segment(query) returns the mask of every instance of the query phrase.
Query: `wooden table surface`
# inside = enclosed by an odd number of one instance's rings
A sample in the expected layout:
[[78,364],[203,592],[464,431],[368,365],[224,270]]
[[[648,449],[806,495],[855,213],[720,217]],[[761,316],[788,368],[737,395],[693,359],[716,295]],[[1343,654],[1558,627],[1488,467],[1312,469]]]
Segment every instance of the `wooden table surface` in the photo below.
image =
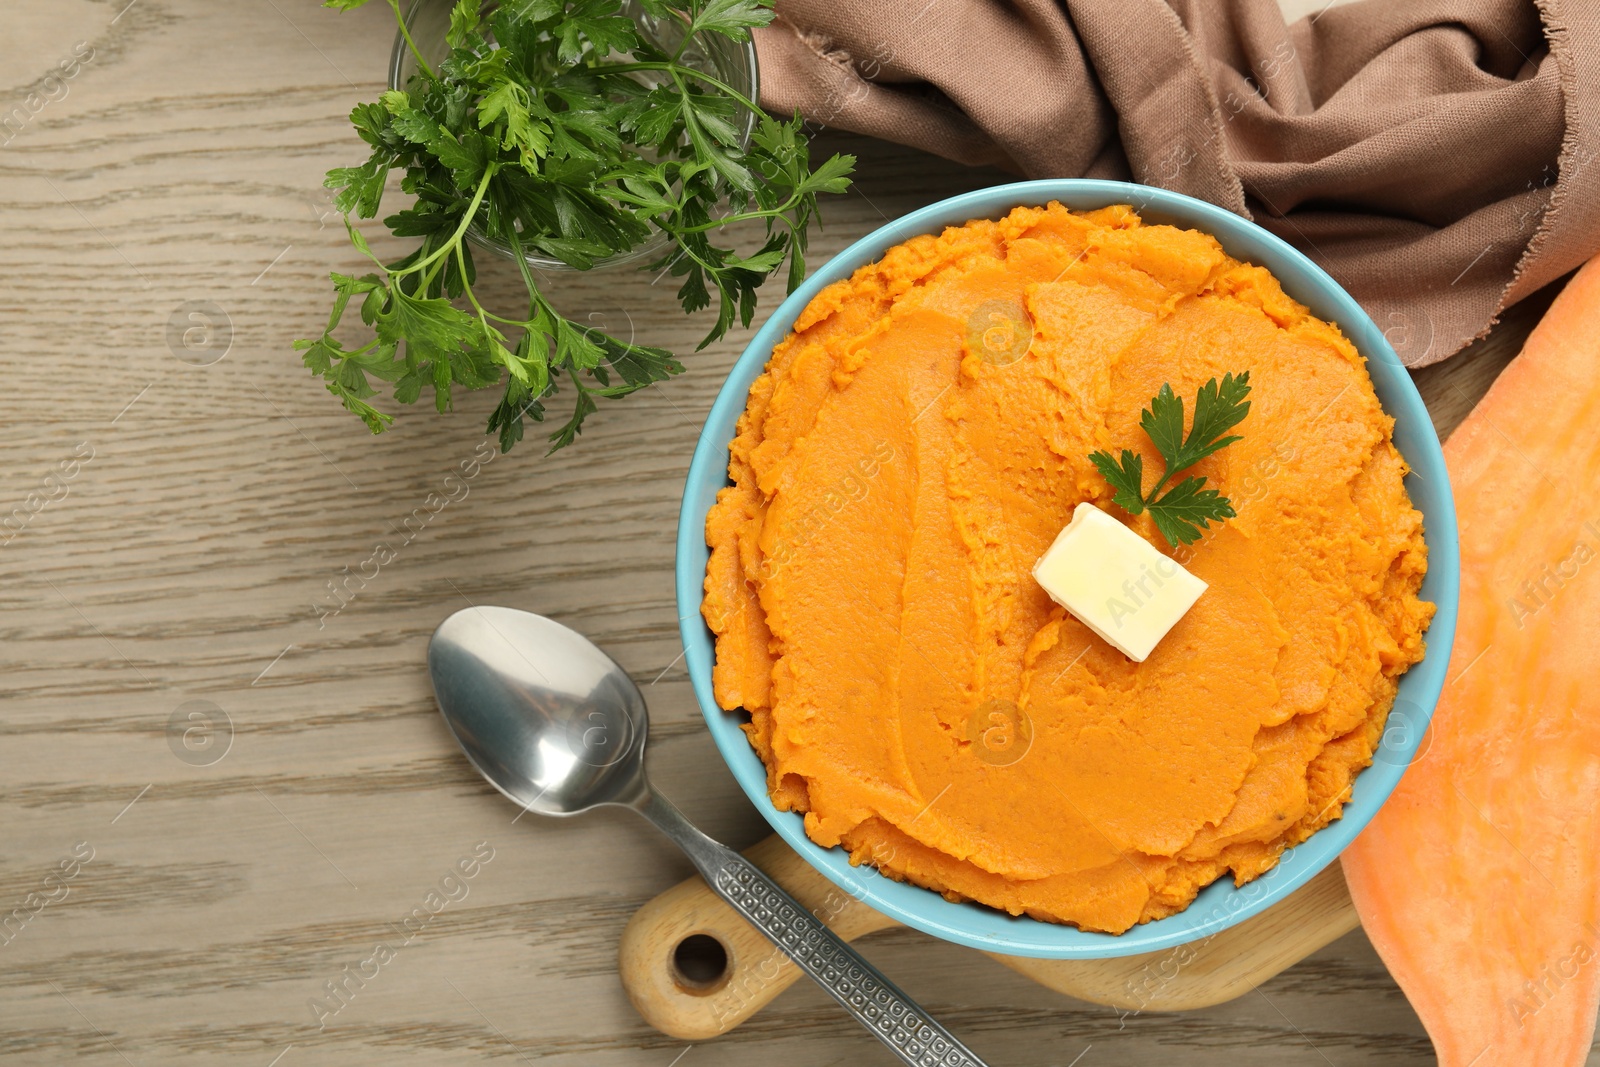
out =
[[[25,117],[0,131],[5,416],[0,427],[0,664],[0,917],[39,892],[52,902],[0,931],[0,1060],[22,1064],[313,1064],[521,1062],[562,1065],[887,1064],[891,1058],[815,989],[799,985],[737,1033],[690,1049],[645,1027],[626,1001],[614,970],[617,937],[632,911],[689,872],[672,845],[625,812],[560,823],[523,819],[469,769],[441,723],[423,670],[426,638],[443,616],[470,603],[500,603],[548,614],[594,637],[646,687],[654,722],[651,768],[660,786],[709,832],[742,848],[767,830],[719,760],[684,678],[671,574],[678,496],[699,425],[748,330],[687,359],[688,373],[593,417],[578,447],[548,459],[528,443],[447,487],[445,477],[484,447],[489,395],[466,396],[452,416],[407,410],[391,433],[372,439],[304,370],[290,343],[318,329],[328,302],[327,271],[360,266],[319,183],[324,169],[362,155],[344,115],[380,90],[393,31],[385,4],[340,16],[305,0],[32,0],[8,5],[0,43],[0,99]],[[1418,1020],[1357,932],[1242,1000],[1201,1013],[1129,1017],[1055,996],[976,953],[905,930],[868,938],[864,951],[996,1065],[1431,1063]],[[859,191],[827,203],[815,263],[884,220],[946,195],[1004,179],[884,145],[824,132],[821,147],[860,153]],[[630,274],[560,280],[556,300],[571,313],[688,352],[704,324],[679,313],[667,284]],[[1514,352],[1536,308],[1514,313],[1484,344],[1417,379],[1447,433]],[[362,568],[380,542],[395,553],[334,616],[329,585]],[[334,1014],[325,987],[361,968],[369,975]],[[517,290],[504,263],[485,266],[491,298]],[[43,82],[64,61],[75,76]],[[462,859],[474,877],[446,880]]]

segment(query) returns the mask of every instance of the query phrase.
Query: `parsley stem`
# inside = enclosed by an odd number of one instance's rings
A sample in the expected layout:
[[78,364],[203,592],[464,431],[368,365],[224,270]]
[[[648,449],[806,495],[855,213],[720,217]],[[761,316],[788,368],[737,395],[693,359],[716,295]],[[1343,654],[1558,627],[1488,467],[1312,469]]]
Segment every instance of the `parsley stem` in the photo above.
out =
[[671,58],[673,62],[676,62],[695,35],[694,17],[681,12],[673,7],[664,7],[665,14],[682,27],[683,37]]
[[467,266],[464,244],[458,243],[452,248],[459,267],[463,285],[463,292],[486,326],[488,318],[507,325],[527,328],[531,326],[531,320],[520,320],[503,316],[487,311],[481,304],[467,280]]
[[1164,459],[1163,468],[1163,475],[1151,491],[1144,502],[1147,507],[1156,501],[1161,491],[1176,472],[1168,468]]
[[430,80],[437,81],[437,77],[431,67],[421,53],[412,37],[406,21],[400,9],[399,0],[389,0],[391,6],[394,11],[400,30],[420,68]]
[[683,253],[687,254],[690,258],[710,275],[714,278],[715,276],[716,267],[705,260],[686,244],[678,241],[678,246]]
[[430,265],[442,256],[448,255],[454,246],[458,245],[480,206],[496,167],[491,163],[486,168],[472,199],[451,239],[425,258],[400,271],[390,273],[395,278],[418,271]]
[[515,222],[508,222],[506,229],[507,236],[513,252],[513,258],[519,269],[533,304],[530,310],[530,324],[534,317],[532,312],[544,306],[542,296],[527,263]]
[[461,247],[458,243],[444,246],[447,254],[442,258],[435,260],[423,275],[418,285],[418,294],[425,296],[432,291],[434,280],[443,268],[448,265],[450,249]]
[[671,56],[671,62],[676,64],[695,36],[693,21],[685,22],[681,18],[677,21],[684,24],[685,30],[683,38]]
[[467,265],[463,246],[458,242],[453,248],[453,252],[456,258],[461,276],[463,291],[472,305],[478,312],[481,320],[486,313],[481,305],[467,280]]
[[675,75],[684,74],[706,83],[730,96],[754,114],[760,114],[760,108],[745,96],[715,77],[688,66],[674,62],[665,63],[653,62],[638,62],[626,64],[604,65],[594,68],[595,72],[603,75],[652,70],[669,72]]
[[671,233],[692,233],[708,231],[729,224],[754,219],[783,217],[802,200],[802,194],[796,193],[785,203],[775,208],[743,212],[720,217],[703,224],[671,229]]

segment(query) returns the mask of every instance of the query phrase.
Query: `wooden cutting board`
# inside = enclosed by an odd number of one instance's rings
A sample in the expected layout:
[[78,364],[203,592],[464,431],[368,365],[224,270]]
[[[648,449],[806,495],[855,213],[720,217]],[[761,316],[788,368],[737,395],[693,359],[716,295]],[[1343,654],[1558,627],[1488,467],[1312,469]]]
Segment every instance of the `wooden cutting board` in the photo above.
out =
[[[1340,867],[1333,864],[1288,898],[1264,912],[1199,942],[1160,951],[1105,960],[1044,960],[989,953],[997,961],[1059,993],[1130,1012],[1188,1010],[1217,1004],[1242,995],[1359,925]],[[624,931],[619,948],[619,971],[628,996],[645,1020],[665,1034],[694,1042],[716,1036],[743,1023],[801,976],[785,956],[716,895],[698,876],[671,888],[641,907]],[[774,835],[746,850],[745,855],[848,941],[898,924],[833,885]]]

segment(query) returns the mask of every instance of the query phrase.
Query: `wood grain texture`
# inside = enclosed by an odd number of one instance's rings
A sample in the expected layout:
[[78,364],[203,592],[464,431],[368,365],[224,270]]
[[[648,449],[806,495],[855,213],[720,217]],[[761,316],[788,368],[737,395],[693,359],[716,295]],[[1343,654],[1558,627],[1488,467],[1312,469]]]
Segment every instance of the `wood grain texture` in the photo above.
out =
[[[617,939],[636,908],[689,873],[688,865],[645,824],[621,813],[564,822],[523,821],[464,764],[434,709],[423,669],[425,639],[441,618],[468,602],[495,602],[546,613],[594,637],[644,684],[656,726],[650,761],[659,785],[709,832],[741,848],[767,832],[717,757],[683,677],[670,569],[678,496],[698,426],[748,331],[689,358],[689,373],[602,413],[575,449],[546,460],[531,446],[492,460],[408,541],[405,522],[479,445],[491,396],[465,397],[450,417],[407,411],[392,433],[372,439],[306,373],[290,346],[326,316],[328,271],[358,264],[319,184],[325,168],[361,156],[344,115],[378,91],[392,36],[383,4],[340,16],[305,0],[21,0],[7,6],[0,41],[0,113],[28,112],[0,137],[0,219],[5,225],[0,331],[7,382],[0,431],[0,517],[23,515],[0,539],[0,924],[21,907],[0,944],[0,1062],[23,1064],[545,1064],[596,1067],[888,1063],[818,990],[797,986],[736,1034],[690,1048],[647,1027],[626,1001],[615,970]],[[1280,1064],[1431,1063],[1419,1025],[1359,933],[1342,939],[1247,998],[1204,1012],[1129,1017],[1066,1000],[979,954],[900,930],[865,940],[871,958],[996,1064]],[[890,216],[1002,177],[827,133],[863,156],[860,192],[827,204],[818,261]],[[555,297],[568,311],[688,352],[705,324],[683,318],[665,285],[627,274],[559,280]],[[1527,325],[1511,322],[1476,349],[1420,377],[1447,429],[1515,349]],[[174,311],[193,300],[217,305],[231,321],[231,348],[211,366],[179,361],[165,337]],[[404,544],[338,615],[320,625],[313,606],[380,541]],[[215,706],[214,749],[180,760],[171,717],[196,700]],[[426,909],[446,873],[485,841],[495,852],[435,915]],[[344,1007],[321,1020],[311,1005],[333,980],[346,983]],[[70,881],[45,881],[81,842],[94,853]],[[45,80],[81,43],[94,52],[69,80]],[[485,267],[491,299],[518,284],[504,264]]]

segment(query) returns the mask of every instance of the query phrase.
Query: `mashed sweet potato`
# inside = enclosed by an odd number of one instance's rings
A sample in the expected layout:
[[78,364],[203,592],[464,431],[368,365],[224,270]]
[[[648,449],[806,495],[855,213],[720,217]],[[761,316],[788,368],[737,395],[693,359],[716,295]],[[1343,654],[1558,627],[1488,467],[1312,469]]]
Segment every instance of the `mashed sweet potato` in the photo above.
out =
[[[754,385],[731,450],[731,481],[709,514],[705,617],[717,636],[715,695],[726,710],[743,709],[777,806],[804,813],[808,836],[900,879],[1017,914],[1113,933],[1181,910],[1225,871],[1242,884],[1271,868],[1283,851],[1339,816],[1355,773],[1370,762],[1403,672],[1420,658],[1432,607],[1416,596],[1427,564],[1420,519],[1402,484],[1405,468],[1360,356],[1338,330],[1286,296],[1267,270],[1230,259],[1209,235],[1143,223],[1128,206],[1077,214],[1051,204],[913,239],[817,295]],[[1239,514],[1175,556],[1210,587],[1142,664],[1131,662],[1053,604],[1029,573],[1081,500],[1094,502],[1173,555],[1147,517],[1127,516],[1087,457],[1095,448],[1142,448],[1147,473],[1161,467],[1137,420],[1163,382],[1190,399],[1208,378],[1249,370],[1253,389],[1242,439],[1194,468],[1230,497]]]

